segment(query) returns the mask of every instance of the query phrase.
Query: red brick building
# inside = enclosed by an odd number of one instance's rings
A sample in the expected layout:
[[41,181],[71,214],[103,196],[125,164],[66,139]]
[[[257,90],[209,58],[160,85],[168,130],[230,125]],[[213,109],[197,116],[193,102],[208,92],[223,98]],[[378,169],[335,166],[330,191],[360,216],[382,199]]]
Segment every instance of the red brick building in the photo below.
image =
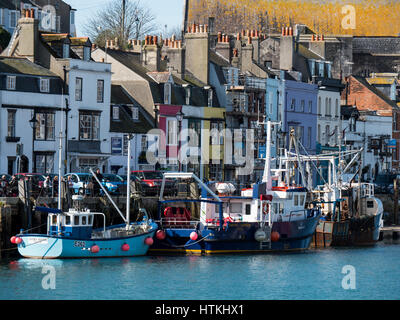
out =
[[358,76],[350,76],[345,78],[346,87],[342,94],[342,105],[353,105],[360,111],[375,111],[377,115],[386,116],[392,116],[392,138],[397,140],[396,149],[393,150],[392,159],[392,163],[393,169],[399,170],[400,164],[400,109],[396,102],[392,100],[366,81],[366,79]]

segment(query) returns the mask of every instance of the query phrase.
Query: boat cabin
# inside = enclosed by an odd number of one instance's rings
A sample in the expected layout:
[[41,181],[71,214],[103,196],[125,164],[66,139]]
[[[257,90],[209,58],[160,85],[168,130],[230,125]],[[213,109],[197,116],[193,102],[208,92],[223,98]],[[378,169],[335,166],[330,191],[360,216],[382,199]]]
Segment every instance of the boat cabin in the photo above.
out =
[[60,236],[73,238],[86,239],[90,239],[92,235],[94,216],[94,214],[89,211],[79,211],[71,209],[69,212],[63,213],[52,213],[48,215],[48,235],[53,236]]

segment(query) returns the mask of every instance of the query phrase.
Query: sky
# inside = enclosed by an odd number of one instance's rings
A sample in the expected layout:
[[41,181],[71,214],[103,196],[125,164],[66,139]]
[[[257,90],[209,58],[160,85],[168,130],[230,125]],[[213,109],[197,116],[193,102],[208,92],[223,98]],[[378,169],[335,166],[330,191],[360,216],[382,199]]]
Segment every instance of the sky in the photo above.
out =
[[[140,0],[143,5],[151,9],[157,21],[160,26],[160,30],[164,30],[164,26],[167,25],[169,29],[182,24],[183,16],[183,0]],[[76,15],[77,36],[85,36],[83,27],[88,19],[100,9],[101,9],[108,3],[112,1],[121,1],[119,0],[63,0],[73,8],[77,10]]]

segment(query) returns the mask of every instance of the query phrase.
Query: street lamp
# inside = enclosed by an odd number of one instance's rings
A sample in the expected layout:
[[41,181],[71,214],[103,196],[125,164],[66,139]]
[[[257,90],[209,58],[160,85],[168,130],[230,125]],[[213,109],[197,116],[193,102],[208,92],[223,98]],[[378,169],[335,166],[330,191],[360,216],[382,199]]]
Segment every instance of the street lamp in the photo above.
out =
[[182,168],[181,165],[181,160],[179,156],[180,154],[181,144],[180,133],[182,129],[182,122],[184,117],[184,113],[180,110],[176,113],[176,117],[178,122],[178,159],[179,167],[179,171],[180,173]]
[[29,123],[32,129],[32,173],[35,173],[36,171],[36,163],[34,153],[34,146],[35,134],[37,121],[36,117],[34,112],[31,120],[29,120]]

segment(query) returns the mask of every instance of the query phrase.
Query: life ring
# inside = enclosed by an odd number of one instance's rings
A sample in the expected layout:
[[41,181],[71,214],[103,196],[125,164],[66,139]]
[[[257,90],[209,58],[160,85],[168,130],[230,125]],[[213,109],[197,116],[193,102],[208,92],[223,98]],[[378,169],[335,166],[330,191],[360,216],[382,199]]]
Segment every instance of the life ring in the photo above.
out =
[[268,214],[269,210],[269,204],[266,202],[264,202],[262,208],[263,206],[263,213],[264,215]]

